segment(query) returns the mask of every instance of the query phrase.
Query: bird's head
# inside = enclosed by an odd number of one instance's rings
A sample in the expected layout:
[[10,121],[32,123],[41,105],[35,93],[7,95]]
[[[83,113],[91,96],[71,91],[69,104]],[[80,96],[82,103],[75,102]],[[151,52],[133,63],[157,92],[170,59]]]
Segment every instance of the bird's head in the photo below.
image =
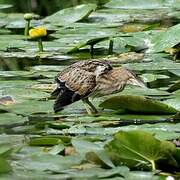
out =
[[100,75],[105,73],[111,70],[112,70],[112,68],[108,62],[104,61],[102,62],[104,63],[98,62],[98,63],[95,68],[95,71],[94,71],[96,75]]

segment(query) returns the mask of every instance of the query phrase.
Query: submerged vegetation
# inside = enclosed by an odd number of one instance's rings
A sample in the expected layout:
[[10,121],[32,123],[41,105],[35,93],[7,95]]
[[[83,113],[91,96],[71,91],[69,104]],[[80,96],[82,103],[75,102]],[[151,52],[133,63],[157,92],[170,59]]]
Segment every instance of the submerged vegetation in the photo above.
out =
[[[151,179],[160,180],[169,178],[180,179],[180,173],[180,63],[179,49],[180,39],[180,21],[179,16],[180,0],[135,0],[83,1],[79,4],[74,4],[70,1],[66,3],[57,0],[52,2],[62,4],[63,9],[47,15],[15,13],[16,6],[0,0],[0,93],[0,179],[94,179],[147,180]],[[122,66],[133,70],[147,83],[148,89],[128,86],[122,92],[91,100],[98,107],[99,115],[87,115],[81,101],[73,103],[57,114],[53,112],[53,106],[54,98],[50,95],[54,88],[54,77],[57,73],[72,63],[79,61],[85,61],[90,59],[107,60],[115,67]],[[51,6],[45,0],[46,8]],[[39,51],[37,51],[37,43],[38,39]],[[41,1],[40,5],[45,6]]]

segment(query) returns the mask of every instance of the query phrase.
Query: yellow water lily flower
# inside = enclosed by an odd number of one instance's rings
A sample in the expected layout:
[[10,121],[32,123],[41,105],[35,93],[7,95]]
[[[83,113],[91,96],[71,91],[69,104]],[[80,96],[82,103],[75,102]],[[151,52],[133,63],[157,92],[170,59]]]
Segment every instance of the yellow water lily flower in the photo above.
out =
[[47,35],[47,31],[46,28],[42,27],[36,27],[38,28],[34,28],[29,31],[29,35],[31,39],[32,37],[34,39],[35,38],[39,38],[43,37]]
[[29,31],[29,37],[32,39],[36,39],[38,42],[39,52],[43,52],[43,48],[42,39],[41,38],[47,35],[47,30],[43,27],[36,27],[38,28],[34,28]]

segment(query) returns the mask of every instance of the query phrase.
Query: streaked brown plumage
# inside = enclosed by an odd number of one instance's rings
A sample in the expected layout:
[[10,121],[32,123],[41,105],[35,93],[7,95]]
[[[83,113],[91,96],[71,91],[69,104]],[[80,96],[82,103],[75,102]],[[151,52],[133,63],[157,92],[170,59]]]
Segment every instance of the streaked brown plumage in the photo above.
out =
[[96,113],[97,111],[96,109],[88,99],[88,97],[93,96],[102,96],[119,92],[123,90],[126,84],[130,84],[138,86],[145,87],[145,85],[142,80],[138,77],[131,71],[122,67],[114,68],[104,61],[98,61],[94,60],[92,61],[88,61],[75,63],[65,69],[58,74],[56,78],[57,87],[51,95],[56,96],[56,100],[54,104],[54,111],[57,112],[63,109],[63,107],[81,99],[82,99],[86,106],[86,109],[89,114]]

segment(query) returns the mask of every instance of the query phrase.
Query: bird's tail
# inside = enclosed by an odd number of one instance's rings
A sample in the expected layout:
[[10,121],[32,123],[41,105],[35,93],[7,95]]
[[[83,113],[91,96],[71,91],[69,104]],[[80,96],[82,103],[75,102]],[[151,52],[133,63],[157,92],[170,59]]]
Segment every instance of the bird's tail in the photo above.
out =
[[60,92],[60,88],[58,86],[51,94],[52,97],[57,97]]
[[66,87],[62,88],[58,88],[56,89],[52,92],[52,96],[56,96],[56,99],[54,105],[54,111],[55,113],[60,111],[63,110],[63,107],[68,105],[72,103],[81,99],[81,96],[77,94],[73,91],[69,89]]

